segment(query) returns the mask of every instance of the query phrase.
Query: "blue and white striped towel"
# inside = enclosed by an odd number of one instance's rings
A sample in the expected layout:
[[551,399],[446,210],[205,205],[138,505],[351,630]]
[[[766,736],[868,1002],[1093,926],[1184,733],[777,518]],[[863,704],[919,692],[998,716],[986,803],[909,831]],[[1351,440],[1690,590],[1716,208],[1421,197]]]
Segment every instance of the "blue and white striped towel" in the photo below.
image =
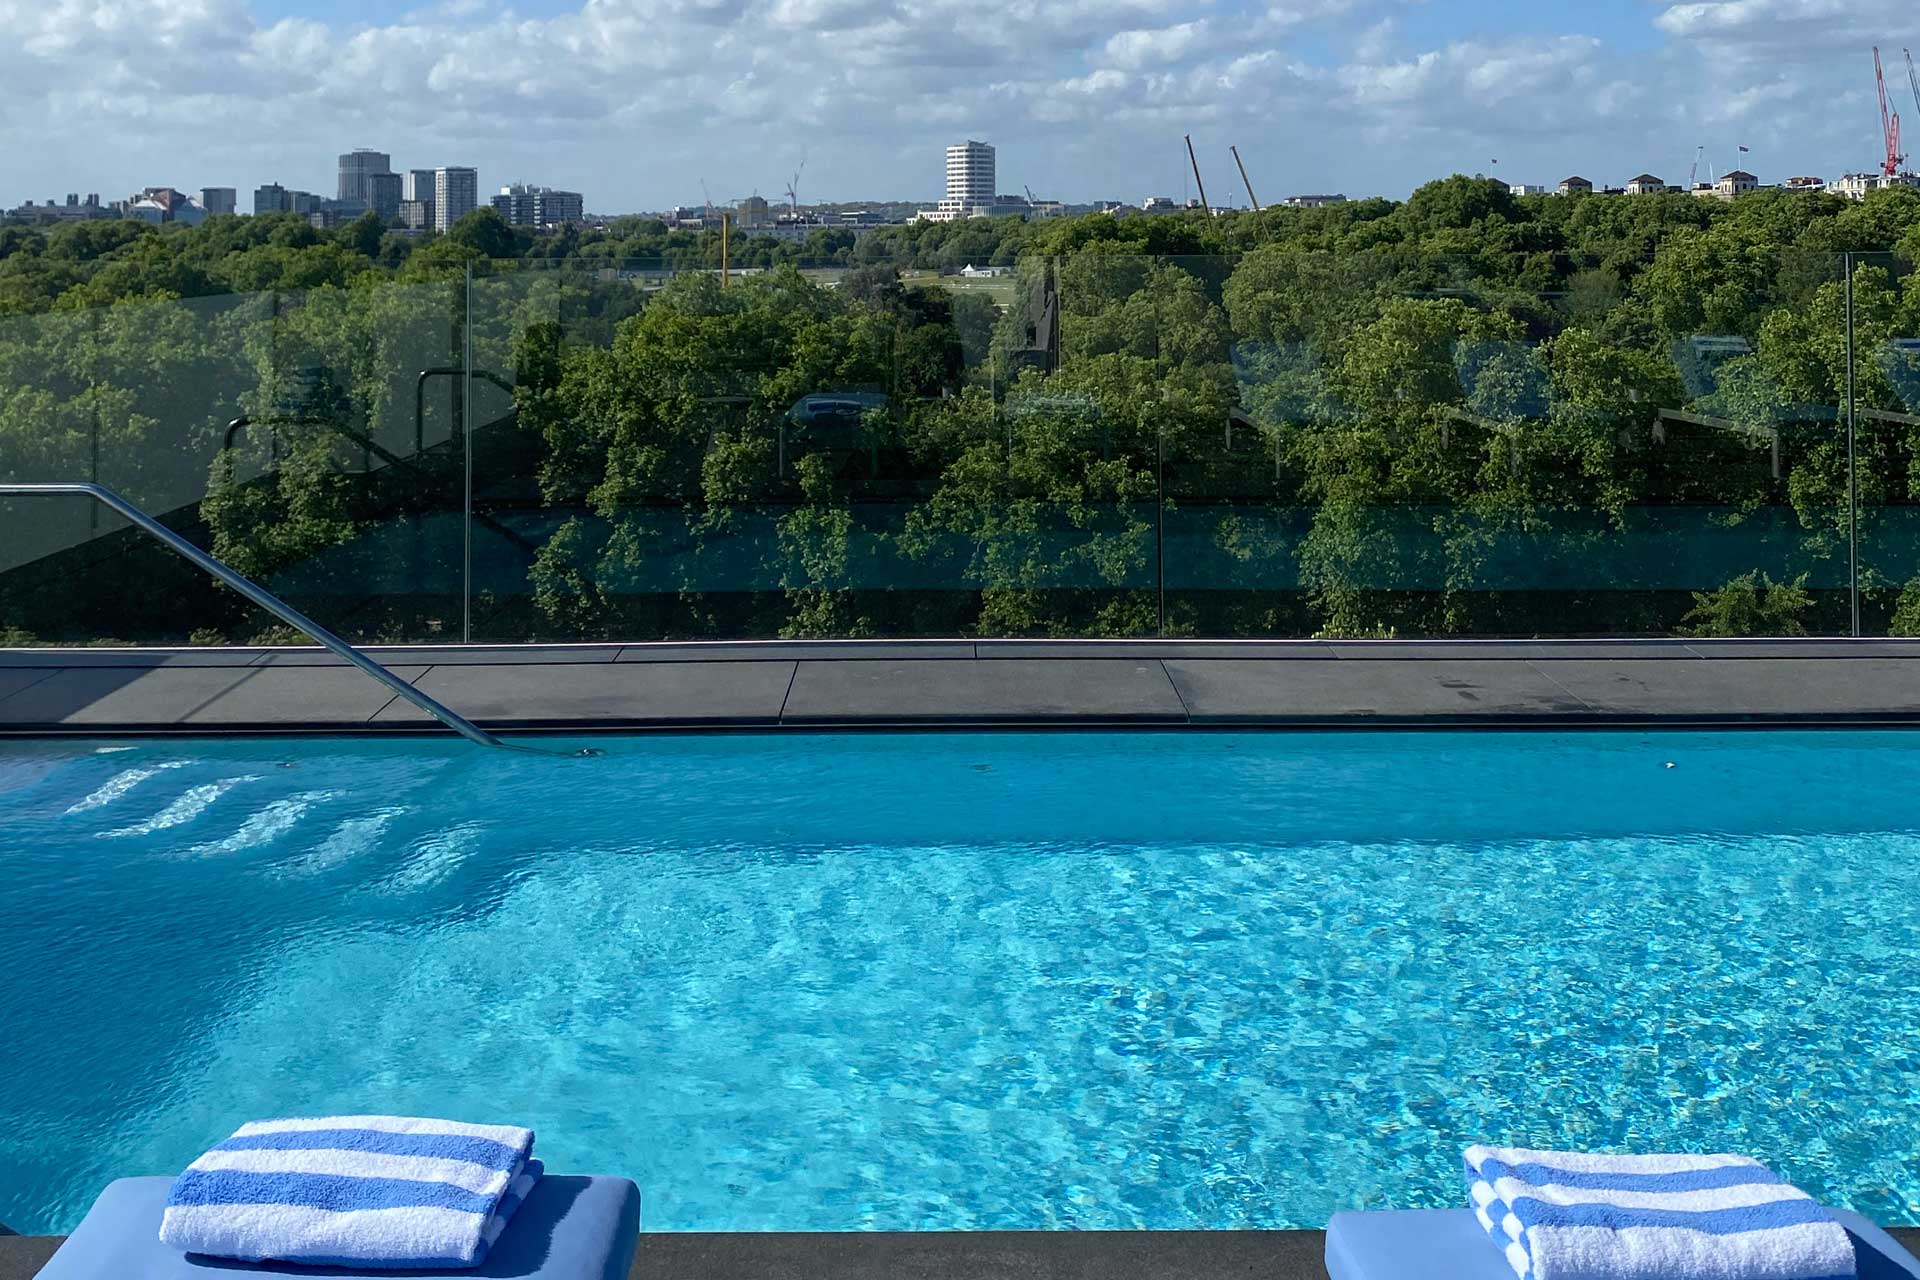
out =
[[249,1123],[195,1161],[174,1181],[163,1217],[159,1239],[188,1252],[238,1259],[371,1268],[462,1268],[479,1264],[541,1174],[541,1164],[530,1158],[534,1134],[525,1128],[388,1116],[344,1116]]
[[1465,1151],[1466,1178],[1478,1219],[1522,1280],[1849,1280],[1857,1274],[1853,1247],[1843,1228],[1810,1197],[1753,1160],[1731,1155],[1598,1155],[1473,1146]]

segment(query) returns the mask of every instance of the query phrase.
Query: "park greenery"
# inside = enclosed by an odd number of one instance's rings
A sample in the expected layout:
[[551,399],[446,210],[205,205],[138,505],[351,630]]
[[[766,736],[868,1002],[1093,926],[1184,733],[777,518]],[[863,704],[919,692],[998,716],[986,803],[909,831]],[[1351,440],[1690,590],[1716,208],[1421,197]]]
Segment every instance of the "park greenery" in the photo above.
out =
[[[1920,190],[1849,201],[1823,195],[1514,197],[1501,184],[1456,176],[1406,199],[1237,214],[915,224],[861,234],[830,227],[795,245],[735,234],[723,277],[718,236],[636,218],[533,236],[482,210],[441,236],[406,237],[369,218],[326,232],[290,216],[217,217],[194,229],[115,222],[0,227],[0,479],[100,479],[351,636],[379,639],[616,639],[926,635],[1404,636],[1729,635],[1846,632],[1856,597],[1866,632],[1920,633]],[[15,641],[284,639],[247,609],[80,510],[37,510],[0,505],[0,635]]]

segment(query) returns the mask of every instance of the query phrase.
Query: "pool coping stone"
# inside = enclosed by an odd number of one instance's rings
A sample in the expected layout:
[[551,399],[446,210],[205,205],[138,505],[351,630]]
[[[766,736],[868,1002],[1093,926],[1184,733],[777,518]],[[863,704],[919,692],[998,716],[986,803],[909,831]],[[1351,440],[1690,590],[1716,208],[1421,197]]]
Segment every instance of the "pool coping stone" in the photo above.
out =
[[[1296,1231],[1074,1231],[883,1233],[644,1233],[628,1280],[1263,1280],[1326,1280],[1323,1231]],[[61,1241],[61,1237],[0,1236],[0,1280],[32,1280]],[[1907,1250],[1920,1252],[1920,1229],[1894,1228],[1889,1233]]]
[[[1025,640],[741,641],[571,645],[373,646],[367,652],[482,726],[517,731],[978,728],[1505,728],[1920,725],[1920,642],[1822,639],[1801,640],[1391,641]],[[0,734],[440,732],[424,714],[322,649],[40,649],[0,649]]]

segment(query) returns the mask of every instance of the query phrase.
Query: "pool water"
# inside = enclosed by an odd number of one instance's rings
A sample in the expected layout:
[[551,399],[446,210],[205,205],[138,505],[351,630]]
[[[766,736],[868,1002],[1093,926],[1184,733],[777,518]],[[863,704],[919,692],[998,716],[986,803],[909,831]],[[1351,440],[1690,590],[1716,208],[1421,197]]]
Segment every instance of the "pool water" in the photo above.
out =
[[1920,1221],[1920,735],[1760,732],[1740,734],[790,735],[610,739],[600,759],[547,759],[428,739],[0,743],[0,1220],[31,1233],[70,1229],[108,1178],[175,1171],[245,1119],[376,1110],[533,1125],[550,1168],[633,1176],[650,1230],[1276,1227],[1319,1224],[1341,1207],[1460,1204],[1459,1151],[1465,1143],[1740,1151],[1765,1159],[1819,1195],[1892,1223]]

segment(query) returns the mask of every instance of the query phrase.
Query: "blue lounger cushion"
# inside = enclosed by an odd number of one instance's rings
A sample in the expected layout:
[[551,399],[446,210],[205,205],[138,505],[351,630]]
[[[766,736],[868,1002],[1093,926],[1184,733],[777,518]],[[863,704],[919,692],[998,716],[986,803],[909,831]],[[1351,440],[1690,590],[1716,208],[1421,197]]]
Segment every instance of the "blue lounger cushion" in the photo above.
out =
[[[1329,1222],[1326,1235],[1326,1267],[1330,1280],[1516,1280],[1514,1271],[1469,1209],[1339,1212]],[[1859,1280],[1920,1280],[1920,1262],[1877,1226],[1858,1214],[1834,1209],[1834,1216],[1847,1231],[1855,1250]]]
[[373,1270],[240,1262],[185,1253],[157,1239],[172,1177],[126,1178],[110,1184],[36,1280],[231,1280],[245,1275],[310,1277],[314,1280],[363,1280],[368,1277],[484,1277],[493,1280],[626,1280],[636,1251],[640,1221],[640,1193],[630,1180],[614,1177],[571,1177],[548,1174],[540,1179],[481,1266],[457,1270]]

